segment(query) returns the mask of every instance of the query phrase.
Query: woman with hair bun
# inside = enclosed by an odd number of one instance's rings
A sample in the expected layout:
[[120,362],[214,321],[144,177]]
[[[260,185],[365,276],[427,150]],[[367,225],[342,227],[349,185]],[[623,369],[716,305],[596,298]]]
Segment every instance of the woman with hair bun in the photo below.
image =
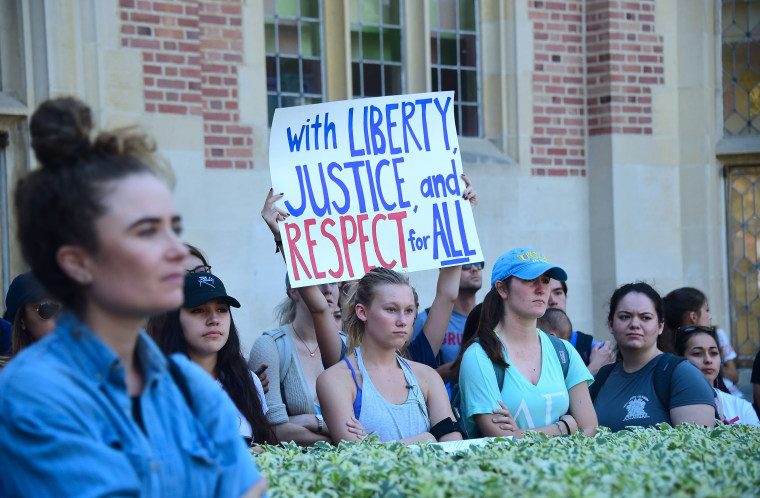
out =
[[15,196],[19,242],[25,259],[44,287],[64,305],[55,332],[33,345],[6,366],[0,379],[0,466],[13,469],[0,479],[0,496],[255,496],[267,487],[238,432],[237,409],[208,374],[181,354],[167,358],[141,328],[148,316],[178,308],[183,302],[184,260],[188,252],[178,237],[182,226],[166,180],[156,162],[153,145],[147,137],[132,130],[102,132],[91,141],[91,109],[75,98],[59,98],[42,103],[31,119],[31,143],[42,166],[19,181]]

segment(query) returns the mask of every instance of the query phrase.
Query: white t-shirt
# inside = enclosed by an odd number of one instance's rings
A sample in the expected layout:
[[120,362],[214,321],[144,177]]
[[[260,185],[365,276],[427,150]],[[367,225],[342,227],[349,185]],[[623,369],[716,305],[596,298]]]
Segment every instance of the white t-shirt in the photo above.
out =
[[[262,406],[262,410],[265,415],[268,411],[268,407],[266,403],[263,387],[258,377],[253,372],[249,370],[251,376],[255,386]],[[240,436],[251,438],[252,436],[252,429],[246,418],[242,414],[238,408],[239,426]],[[223,387],[220,381],[216,380],[217,384],[221,387]]]
[[724,421],[730,424],[740,424],[760,426],[760,421],[754,409],[750,403],[745,400],[719,390],[715,389],[717,399],[720,406],[719,411],[722,414]]

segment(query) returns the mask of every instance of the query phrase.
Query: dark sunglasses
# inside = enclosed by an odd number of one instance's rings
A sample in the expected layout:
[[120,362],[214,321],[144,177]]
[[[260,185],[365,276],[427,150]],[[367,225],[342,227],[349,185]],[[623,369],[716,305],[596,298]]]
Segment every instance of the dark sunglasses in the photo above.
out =
[[471,263],[463,264],[462,266],[462,270],[466,271],[472,269],[473,267],[478,269],[482,271],[484,268],[484,262],[479,262],[475,263]]
[[53,301],[44,301],[39,304],[35,311],[42,320],[48,320],[54,317],[58,314],[61,309],[61,305],[57,302]]
[[189,270],[187,270],[187,273],[211,273],[211,266],[209,265],[199,265]]

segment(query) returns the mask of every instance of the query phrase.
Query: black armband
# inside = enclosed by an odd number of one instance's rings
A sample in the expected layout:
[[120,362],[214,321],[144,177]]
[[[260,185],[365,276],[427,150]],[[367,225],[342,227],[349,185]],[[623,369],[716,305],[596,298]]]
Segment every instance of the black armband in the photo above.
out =
[[461,435],[462,432],[457,424],[450,418],[445,418],[430,428],[430,432],[436,440],[438,440],[445,435],[454,432],[460,432]]

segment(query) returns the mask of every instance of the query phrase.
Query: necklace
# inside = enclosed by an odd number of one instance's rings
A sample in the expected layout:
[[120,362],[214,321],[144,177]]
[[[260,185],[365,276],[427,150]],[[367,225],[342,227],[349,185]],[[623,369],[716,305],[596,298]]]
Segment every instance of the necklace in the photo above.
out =
[[297,337],[307,350],[309,352],[310,356],[310,357],[314,357],[316,353],[319,349],[319,345],[317,343],[317,346],[314,351],[311,351],[294,326],[291,322],[291,327]]

